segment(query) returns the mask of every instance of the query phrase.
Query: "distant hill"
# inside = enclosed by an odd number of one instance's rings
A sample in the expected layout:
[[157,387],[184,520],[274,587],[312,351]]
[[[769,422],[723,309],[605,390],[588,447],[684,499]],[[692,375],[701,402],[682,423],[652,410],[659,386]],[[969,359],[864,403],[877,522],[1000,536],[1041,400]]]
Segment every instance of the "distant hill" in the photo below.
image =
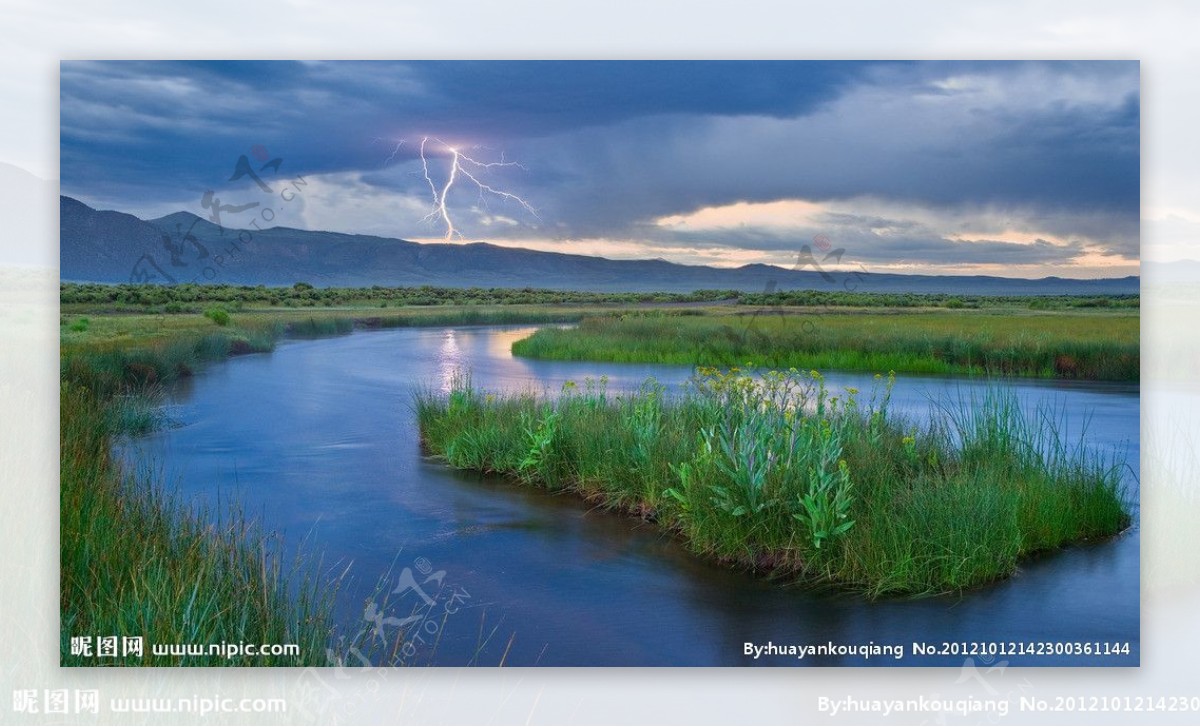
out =
[[[178,212],[149,222],[121,212],[98,211],[70,197],[61,196],[61,280],[84,282],[213,282],[273,286],[305,281],[318,286],[361,286],[530,287],[605,292],[688,292],[700,289],[733,289],[757,293],[769,288],[839,290],[848,277],[843,272],[831,283],[814,270],[792,270],[760,264],[731,269],[677,264],[660,259],[624,260],[496,246],[481,242],[466,244],[426,244],[388,238],[276,227],[254,232],[224,229],[190,213]],[[968,293],[977,294],[1069,294],[1138,293],[1138,277],[1096,280],[1077,280],[1052,277],[1034,280],[976,276],[933,276],[866,273],[852,281],[860,292]]]

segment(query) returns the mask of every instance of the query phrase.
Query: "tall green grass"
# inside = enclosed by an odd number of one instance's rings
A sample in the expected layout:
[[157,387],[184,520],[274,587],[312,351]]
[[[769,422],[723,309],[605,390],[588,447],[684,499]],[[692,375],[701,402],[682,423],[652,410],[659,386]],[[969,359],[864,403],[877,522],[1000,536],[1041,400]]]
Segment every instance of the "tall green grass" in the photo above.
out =
[[461,379],[447,396],[420,394],[415,405],[425,447],[455,467],[505,475],[534,486],[577,492],[590,500],[652,520],[679,536],[692,550],[736,567],[843,586],[870,594],[928,594],[962,590],[1011,575],[1023,556],[1119,532],[1129,524],[1117,464],[1062,439],[1057,428],[1027,418],[1011,395],[996,389],[982,401],[964,402],[924,429],[916,429],[888,413],[891,381],[879,377],[873,392],[830,391],[818,373],[792,370],[753,377],[737,371],[703,370],[683,391],[672,393],[651,381],[634,394],[610,395],[601,381],[567,385],[558,397],[488,394]]
[[[61,664],[93,666],[99,664],[162,666],[250,665],[254,666],[324,664],[331,633],[332,581],[321,580],[313,565],[298,560],[285,566],[276,545],[236,510],[218,517],[192,511],[152,483],[133,478],[109,458],[114,426],[110,411],[94,392],[75,383],[64,382],[61,393]],[[152,656],[151,643],[219,644],[229,642],[299,644],[300,656],[225,657],[217,656]],[[144,654],[101,659],[71,654],[70,638],[109,635],[144,637]]]
[[574,329],[544,329],[512,345],[514,355],[545,359],[682,364],[725,367],[751,364],[761,367],[942,374],[1013,375],[1052,378],[1135,381],[1141,376],[1137,314],[1082,313],[1020,314],[970,311],[798,314],[768,311],[753,315],[680,316],[665,314],[588,317]]
[[[156,398],[166,383],[190,375],[204,363],[237,354],[271,350],[281,328],[266,327],[181,335],[139,348],[107,345],[75,348],[62,356],[60,416],[61,665],[323,665],[333,629],[331,611],[338,578],[320,573],[316,563],[282,561],[278,542],[266,536],[234,506],[217,513],[196,512],[175,499],[151,478],[134,476],[112,460],[109,453],[114,436],[143,433],[161,424]],[[300,656],[189,656],[155,657],[150,651],[152,643],[239,643],[298,643]],[[144,655],[100,659],[70,654],[71,636],[143,636]]]
[[190,375],[207,362],[223,359],[233,355],[270,351],[282,330],[276,326],[209,333],[183,333],[148,345],[134,346],[115,344],[80,346],[64,351],[60,360],[61,380],[86,388],[105,402],[120,396],[131,396]]

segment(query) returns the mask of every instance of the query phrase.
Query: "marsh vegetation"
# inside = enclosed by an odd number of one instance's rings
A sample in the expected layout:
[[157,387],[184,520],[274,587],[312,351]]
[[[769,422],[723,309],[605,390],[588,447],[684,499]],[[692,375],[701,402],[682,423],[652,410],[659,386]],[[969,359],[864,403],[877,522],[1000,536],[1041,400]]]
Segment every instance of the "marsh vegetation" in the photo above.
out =
[[740,314],[719,311],[709,315],[680,315],[662,311],[587,317],[575,329],[546,328],[513,345],[514,355],[542,359],[683,364],[720,367],[747,366],[876,372],[892,370],[902,373],[953,375],[983,375],[1121,381],[1139,380],[1139,320],[1136,312],[1058,312],[1042,314],[1006,309],[983,311],[902,311],[794,312],[778,309],[758,309]]
[[682,538],[691,550],[737,567],[846,587],[870,594],[931,594],[965,589],[1011,575],[1021,558],[1072,543],[1116,534],[1130,523],[1120,484],[1120,463],[1094,455],[1079,441],[1065,441],[1052,411],[1022,412],[1014,397],[995,387],[981,400],[948,404],[928,427],[918,428],[888,412],[892,379],[878,376],[874,391],[830,390],[818,372],[770,371],[761,374],[703,369],[678,393],[650,381],[634,394],[609,395],[603,382],[569,383],[557,397],[490,394],[461,379],[448,395],[422,394],[416,404],[424,444],[454,467],[504,475],[530,485],[575,492],[592,501],[646,518]]

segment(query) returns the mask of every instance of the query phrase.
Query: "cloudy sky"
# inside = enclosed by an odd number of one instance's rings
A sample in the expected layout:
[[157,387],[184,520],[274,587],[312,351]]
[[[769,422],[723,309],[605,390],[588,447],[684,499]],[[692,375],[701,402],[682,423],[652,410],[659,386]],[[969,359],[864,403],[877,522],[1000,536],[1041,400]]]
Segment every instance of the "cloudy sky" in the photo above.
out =
[[1023,277],[1108,277],[1139,272],[1139,70],[1137,62],[933,62],[899,63],[735,62],[420,62],[64,62],[61,69],[61,189],[93,206],[152,218],[183,209],[209,218],[218,204],[226,227],[285,226],[432,241],[478,241],[566,252],[731,266],[759,262],[790,266],[803,245],[843,251],[842,265],[878,272],[979,273]]

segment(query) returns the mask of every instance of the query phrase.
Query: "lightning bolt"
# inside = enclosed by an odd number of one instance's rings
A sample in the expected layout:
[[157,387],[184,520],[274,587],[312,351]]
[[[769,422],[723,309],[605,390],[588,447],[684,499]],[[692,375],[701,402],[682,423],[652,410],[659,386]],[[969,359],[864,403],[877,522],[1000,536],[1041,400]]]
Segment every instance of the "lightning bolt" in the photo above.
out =
[[[531,215],[540,221],[537,211],[524,199],[518,195],[492,186],[481,180],[478,175],[490,170],[514,167],[525,170],[519,163],[506,161],[502,155],[499,162],[480,162],[438,138],[426,136],[422,138],[419,151],[424,177],[430,189],[434,208],[422,221],[431,223],[440,219],[446,230],[445,240],[464,239],[454,224],[447,201],[448,195],[461,176],[476,187],[481,201],[486,208],[488,194],[504,201],[517,203]],[[439,187],[435,182],[430,170],[429,157],[436,151],[450,156],[450,167],[444,183]]]
[[385,168],[391,161],[393,161],[403,145],[405,144],[405,140],[401,139],[403,140],[399,140],[391,153],[387,158],[384,163]]
[[[382,166],[385,167],[393,161],[402,147],[406,142],[406,140],[402,139],[397,141],[395,146],[389,156],[385,160]],[[386,141],[383,137],[374,137],[371,142],[371,146],[381,142]]]

